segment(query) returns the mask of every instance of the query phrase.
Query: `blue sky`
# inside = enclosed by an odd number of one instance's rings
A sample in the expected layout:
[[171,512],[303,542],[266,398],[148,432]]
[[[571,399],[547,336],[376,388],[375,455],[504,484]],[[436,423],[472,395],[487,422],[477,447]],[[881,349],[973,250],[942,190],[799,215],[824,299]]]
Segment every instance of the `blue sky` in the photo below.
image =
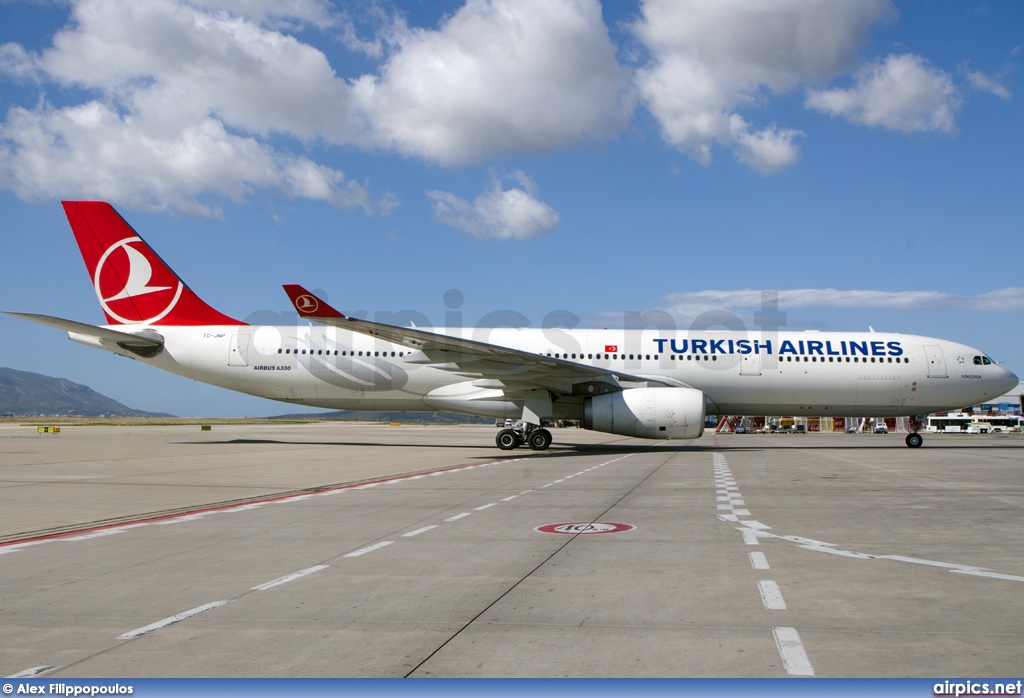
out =
[[[575,316],[582,326],[621,326],[625,311],[668,310],[683,329],[704,310],[728,310],[749,324],[760,290],[776,290],[791,329],[892,330],[964,341],[1024,374],[1024,284],[1020,280],[1024,215],[1023,5],[1019,3],[792,0],[688,0],[600,4],[591,0],[327,3],[152,0],[141,6],[118,0],[0,3],[0,208],[3,212],[0,307],[99,323],[103,319],[58,201],[67,197],[110,200],[202,298],[229,315],[258,322],[293,321],[281,282],[322,289],[338,309],[379,318],[414,309],[438,325],[522,314],[533,326]],[[68,342],[60,332],[2,316],[0,364],[80,381],[133,407],[193,416],[278,415],[288,407],[203,386]],[[453,310],[443,301],[449,288],[461,291],[464,302]]]

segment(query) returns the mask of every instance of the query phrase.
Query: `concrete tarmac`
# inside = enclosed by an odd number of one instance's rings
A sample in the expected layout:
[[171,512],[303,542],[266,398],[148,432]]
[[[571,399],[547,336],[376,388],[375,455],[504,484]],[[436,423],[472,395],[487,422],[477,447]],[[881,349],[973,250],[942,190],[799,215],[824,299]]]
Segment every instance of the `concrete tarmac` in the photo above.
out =
[[[1020,677],[1024,627],[1024,436],[934,435],[919,449],[907,449],[901,435],[707,435],[693,442],[652,442],[572,429],[555,431],[551,450],[502,452],[493,447],[495,428],[330,424],[294,426],[140,427],[64,427],[61,434],[38,436],[32,427],[0,426],[0,677],[32,672],[50,677],[745,677],[836,676]],[[552,524],[580,524],[552,534]]]

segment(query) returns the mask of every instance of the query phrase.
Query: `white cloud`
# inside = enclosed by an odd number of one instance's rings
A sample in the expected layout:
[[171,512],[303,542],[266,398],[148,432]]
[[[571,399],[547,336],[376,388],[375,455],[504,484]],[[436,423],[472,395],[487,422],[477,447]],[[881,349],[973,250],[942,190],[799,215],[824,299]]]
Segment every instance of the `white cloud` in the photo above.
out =
[[171,208],[197,215],[216,215],[216,211],[199,200],[208,193],[239,201],[256,188],[275,187],[292,196],[324,200],[342,206],[372,207],[365,186],[345,181],[343,174],[301,158],[278,153],[254,139],[228,133],[221,122],[209,118],[164,136],[135,128],[131,116],[122,116],[103,104],[95,101],[64,109],[13,109],[0,130],[0,137],[7,145],[0,147],[0,184],[29,201],[56,193],[64,198],[105,198],[132,207],[151,209]]
[[517,171],[508,176],[520,185],[503,190],[502,180],[495,179],[492,188],[478,196],[471,202],[444,191],[428,191],[427,196],[434,201],[434,215],[439,222],[459,228],[477,237],[509,239],[527,239],[551,232],[559,225],[559,215],[552,207],[536,198],[536,187],[533,181],[521,171]]
[[768,92],[783,93],[809,82],[824,81],[847,70],[870,27],[895,15],[888,0],[854,0],[847,2],[820,0],[644,0],[641,18],[632,28],[651,54],[651,63],[636,72],[637,91],[662,128],[664,140],[707,165],[716,144],[732,146],[738,159],[763,172],[772,172],[794,163],[799,152],[793,141],[796,131],[774,126],[754,131],[742,119],[737,123],[738,110],[763,105]]
[[284,133],[304,139],[320,137],[336,141],[349,140],[358,128],[358,120],[351,114],[347,84],[336,76],[323,52],[286,34],[266,29],[243,16],[205,11],[174,0],[150,0],[142,5],[121,0],[81,0],[73,8],[73,23],[54,36],[53,47],[39,55],[38,65],[53,81],[103,90],[107,98],[133,113],[140,129],[175,129],[213,115],[230,127],[256,134]]
[[962,104],[952,80],[948,74],[932,66],[922,57],[911,54],[891,55],[860,70],[855,76],[855,84],[849,89],[809,90],[806,102],[807,107],[836,116],[842,116],[854,123],[908,132],[929,131],[956,132],[955,116]]
[[992,94],[1005,100],[1011,99],[1011,92],[996,78],[987,75],[979,71],[966,70],[966,75],[971,86],[979,90]]
[[[935,291],[911,291],[895,292],[870,290],[798,289],[776,291],[779,309],[796,308],[861,308],[916,311],[931,310],[954,310],[984,312],[1024,312],[1024,288],[1011,287],[978,295],[967,296]],[[750,289],[730,291],[710,290],[672,294],[666,297],[669,311],[684,317],[693,317],[710,310],[739,310],[761,308],[763,291]]]
[[754,132],[750,132],[750,127],[742,117],[734,114],[730,119],[730,129],[732,137],[735,142],[734,153],[737,159],[763,174],[771,174],[786,168],[795,163],[799,157],[799,149],[793,143],[793,139],[804,134],[800,131],[789,129],[780,129],[774,126]]
[[[0,128],[0,185],[28,201],[51,197],[97,197],[134,207],[170,208],[208,216],[217,212],[200,199],[206,195],[240,200],[256,189],[276,188],[291,196],[323,200],[342,207],[359,206],[369,212],[375,211],[365,185],[347,181],[343,173],[273,147],[269,142],[270,134],[284,134],[304,140],[350,141],[360,128],[349,107],[348,89],[320,51],[291,37],[217,8],[226,3],[205,2],[209,10],[169,0],[154,0],[141,4],[118,0],[81,0],[72,6],[72,23],[55,35],[52,47],[36,55],[7,44],[0,53],[0,70],[17,77],[33,77],[70,88],[84,88],[100,97],[60,109],[44,103],[34,108],[13,108]],[[248,12],[260,19],[287,17],[296,22],[326,21],[321,3],[296,0],[274,8],[272,3],[246,5]]]
[[[492,155],[529,150],[543,152],[618,134],[631,116],[628,70],[618,65],[597,0],[470,0],[437,30],[413,29],[370,4],[357,19],[377,32],[373,40],[358,39],[353,19],[322,0],[194,0],[148,0],[72,0],[70,23],[53,37],[52,47],[35,54],[14,43],[0,46],[0,74],[62,88],[61,99],[80,91],[82,102],[57,108],[46,103],[12,110],[0,130],[0,184],[27,199],[90,194],[128,205],[165,206],[202,213],[211,212],[199,199],[204,193],[238,199],[259,188],[279,188],[286,193],[387,214],[397,203],[392,194],[371,202],[365,187],[308,157],[290,155],[276,135],[296,139],[302,144],[325,143],[391,150],[445,164],[476,162]],[[330,28],[352,49],[377,58],[391,51],[376,73],[349,80],[339,77],[323,52],[293,35],[296,30]],[[530,196],[509,190],[502,211],[529,211]],[[543,230],[551,221],[537,208],[537,224],[508,221],[507,230]]]
[[399,46],[377,76],[365,75],[354,84],[354,94],[371,130],[373,142],[402,153],[418,156],[447,165],[475,162],[492,155],[523,151],[546,152],[572,145],[582,140],[605,138],[617,134],[627,123],[632,110],[627,93],[629,73],[617,63],[598,0],[470,0],[436,31],[412,29],[395,38]]
[[[338,145],[403,154],[451,167],[512,153],[549,152],[619,135],[629,124],[637,98],[643,99],[669,144],[708,164],[716,145],[729,148],[737,160],[765,175],[798,162],[800,130],[758,122],[746,112],[766,105],[771,95],[825,82],[848,70],[870,27],[895,15],[889,0],[642,0],[640,19],[631,28],[651,58],[633,74],[618,62],[598,0],[469,0],[435,29],[412,28],[372,0],[351,11],[321,0],[70,0],[71,20],[40,53],[12,43],[0,45],[0,75],[40,85],[39,104],[12,108],[0,126],[0,185],[27,200],[87,194],[125,204],[214,213],[206,196],[242,199],[263,188],[386,214],[398,204],[393,194],[371,198],[367,186],[318,161],[311,146]],[[947,76],[914,57],[889,57],[857,74],[853,89],[809,91],[808,106],[861,122],[908,130],[951,130],[960,103]],[[434,191],[453,217],[486,235],[530,236],[557,226],[557,214],[524,185],[503,191],[500,185],[465,206],[472,216],[458,216],[461,198]],[[322,51],[305,39],[314,31],[332,38],[377,65],[365,75],[340,76]],[[977,86],[998,94],[999,84],[979,73],[967,75]]]
[[35,80],[39,78],[38,72],[31,55],[20,45],[12,43],[0,44],[0,75],[8,75],[18,80]]

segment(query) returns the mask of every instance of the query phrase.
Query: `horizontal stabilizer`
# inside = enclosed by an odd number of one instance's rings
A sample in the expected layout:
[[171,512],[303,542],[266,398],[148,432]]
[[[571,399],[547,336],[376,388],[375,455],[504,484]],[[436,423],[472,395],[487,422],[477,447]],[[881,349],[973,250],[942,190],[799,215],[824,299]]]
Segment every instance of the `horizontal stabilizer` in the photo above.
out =
[[142,348],[155,348],[163,346],[163,338],[151,330],[143,330],[152,333],[152,336],[147,336],[119,331],[55,317],[37,314],[3,311],[6,314],[74,333],[116,343],[125,347]]

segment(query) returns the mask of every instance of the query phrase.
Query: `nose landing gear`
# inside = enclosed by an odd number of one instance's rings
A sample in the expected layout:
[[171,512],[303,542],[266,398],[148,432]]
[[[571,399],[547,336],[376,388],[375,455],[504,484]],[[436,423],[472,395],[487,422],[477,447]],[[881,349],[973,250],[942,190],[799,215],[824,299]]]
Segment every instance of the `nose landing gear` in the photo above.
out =
[[924,416],[922,415],[916,415],[911,418],[911,422],[909,428],[910,432],[907,436],[905,440],[906,445],[911,448],[918,448],[922,446],[923,442],[923,437],[919,432],[919,430],[923,424]]

